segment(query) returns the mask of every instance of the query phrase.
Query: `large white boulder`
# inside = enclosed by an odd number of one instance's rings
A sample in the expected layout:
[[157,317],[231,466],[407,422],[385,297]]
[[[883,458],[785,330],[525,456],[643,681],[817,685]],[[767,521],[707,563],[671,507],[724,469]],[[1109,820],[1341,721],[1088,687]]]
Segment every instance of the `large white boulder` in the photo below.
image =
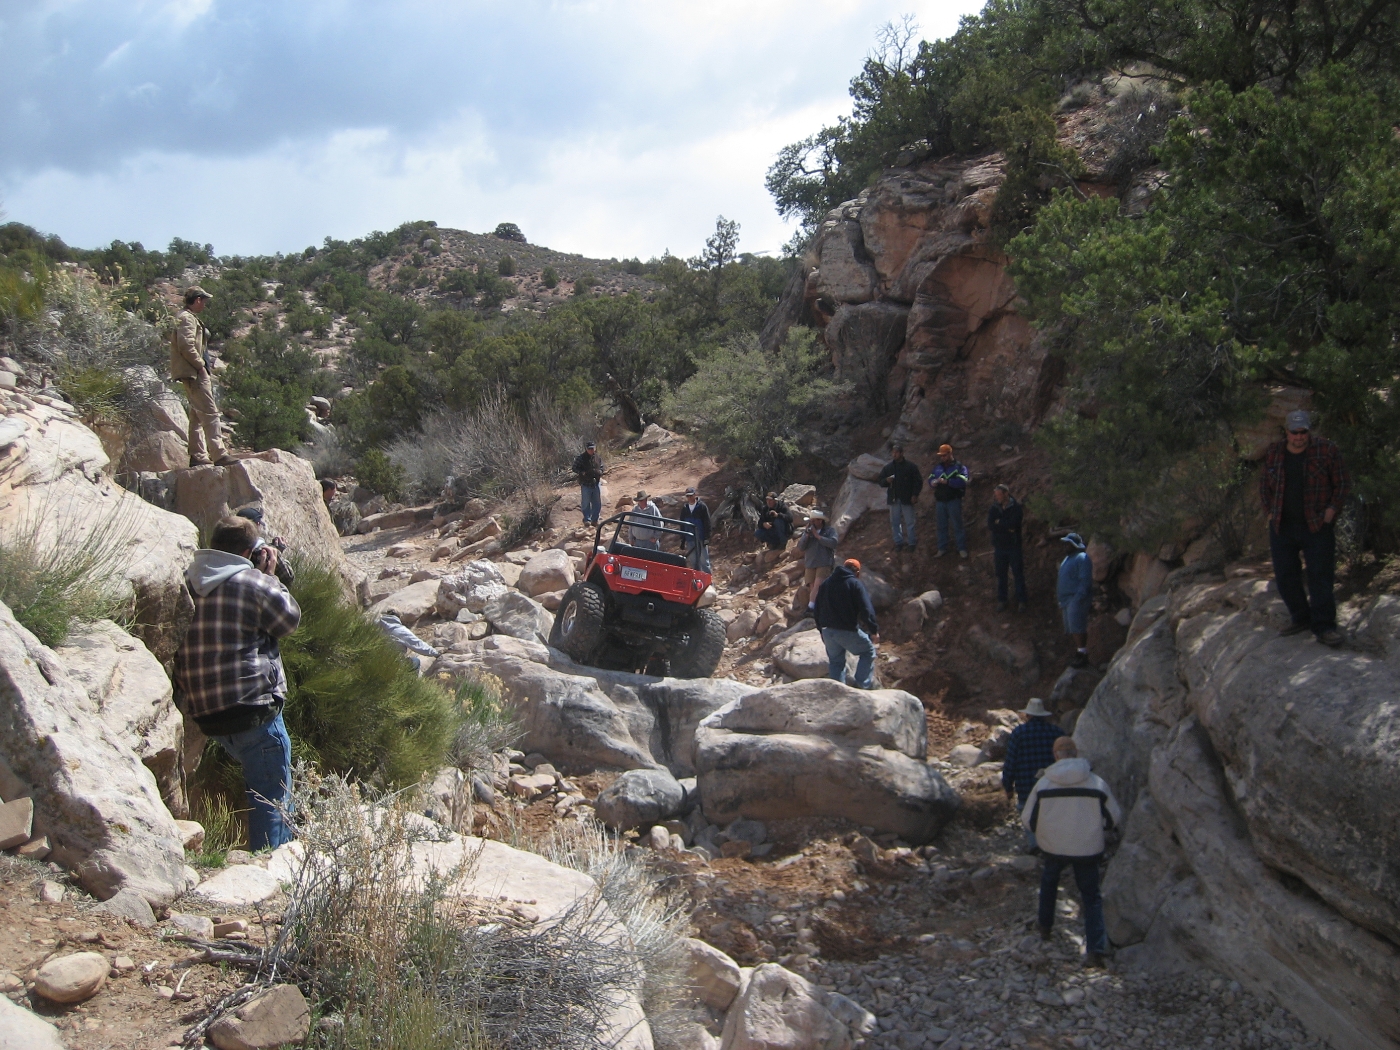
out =
[[851,1001],[821,988],[778,964],[764,963],[754,969],[728,1011],[721,1041],[722,1050],[851,1050],[856,1041],[876,1028],[876,1019],[866,1011],[850,1012]]
[[749,694],[708,716],[696,731],[695,762],[704,813],[714,823],[727,823],[741,816],[762,820],[807,816],[836,816],[895,833],[912,842],[926,843],[947,821],[959,805],[958,795],[926,761],[927,731],[922,705],[916,697],[899,690],[860,690],[823,678],[776,686]]
[[129,746],[91,709],[91,700],[83,686],[69,676],[57,656],[17,622],[7,607],[0,603],[0,782],[22,785],[35,804],[35,834],[47,835],[52,848],[50,859],[70,867],[86,890],[104,900],[124,887],[133,888],[154,905],[165,905],[189,888],[181,835],[161,797],[154,777]]
[[395,613],[405,625],[412,626],[436,613],[441,580],[430,579],[416,582],[392,592],[369,608],[370,615],[376,617],[391,612]]
[[143,643],[113,623],[104,619],[75,632],[54,652],[72,679],[84,688],[88,702],[87,711],[107,724],[153,773],[162,797],[173,812],[185,812],[183,765],[184,721],[174,704],[171,680]]
[[538,602],[517,591],[510,591],[488,602],[481,613],[491,626],[494,633],[508,635],[516,638],[547,643],[553,624],[553,615]]
[[544,593],[565,590],[575,582],[574,564],[571,558],[564,550],[550,549],[533,556],[523,567],[516,584],[517,589],[532,598]]
[[264,511],[264,529],[268,536],[282,536],[288,541],[290,557],[329,566],[342,581],[347,598],[362,603],[367,593],[368,582],[364,572],[353,565],[344,553],[311,463],[283,450],[273,449],[240,458],[238,462],[228,467],[193,467],[171,473],[166,479],[174,494],[174,509],[194,522],[205,537],[219,519],[248,504],[258,504]]
[[481,613],[488,602],[507,593],[509,587],[498,567],[490,561],[478,560],[470,562],[438,581],[436,603],[437,613],[445,619],[452,619],[464,608],[474,613]]
[[772,651],[773,661],[784,673],[795,679],[807,679],[826,678],[829,673],[829,660],[820,631],[813,625],[811,629],[792,634],[776,643]]

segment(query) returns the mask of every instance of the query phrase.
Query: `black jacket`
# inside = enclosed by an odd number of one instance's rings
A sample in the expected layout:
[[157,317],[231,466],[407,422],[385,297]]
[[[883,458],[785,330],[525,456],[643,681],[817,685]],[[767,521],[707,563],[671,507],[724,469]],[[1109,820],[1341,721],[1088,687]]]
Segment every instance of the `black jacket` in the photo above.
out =
[[878,634],[878,622],[868,591],[853,571],[843,566],[837,566],[817,590],[815,616],[818,627],[852,631],[863,626],[870,635]]
[[992,536],[995,550],[1008,551],[1020,548],[1022,540],[1023,506],[1011,496],[1008,500],[1004,507],[993,502],[989,508],[987,518],[987,524]]
[[578,478],[581,485],[592,485],[598,483],[604,470],[603,463],[600,456],[585,451],[577,456],[573,462],[571,470]]
[[711,531],[710,513],[704,501],[698,500],[693,508],[686,502],[682,502],[680,518],[689,524],[698,544],[703,545],[707,542]]
[[919,467],[905,460],[891,460],[882,470],[877,481],[880,485],[887,488],[887,503],[914,504],[923,488],[923,478]]

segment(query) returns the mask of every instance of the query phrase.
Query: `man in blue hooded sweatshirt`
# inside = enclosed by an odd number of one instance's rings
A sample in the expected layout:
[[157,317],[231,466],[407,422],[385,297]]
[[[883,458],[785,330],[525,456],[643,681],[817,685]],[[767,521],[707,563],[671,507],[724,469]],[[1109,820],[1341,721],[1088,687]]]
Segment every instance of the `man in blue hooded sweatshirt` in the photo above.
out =
[[277,641],[298,628],[301,611],[277,575],[278,551],[263,542],[256,522],[233,515],[215,524],[209,548],[197,551],[185,575],[196,610],[175,661],[175,679],[184,711],[242,766],[249,805],[249,845],[254,850],[278,847],[293,837],[283,815],[290,802],[291,749],[281,712],[289,691]]
[[1082,668],[1088,665],[1087,632],[1089,615],[1091,610],[1094,584],[1092,562],[1087,552],[1085,542],[1079,534],[1072,532],[1062,539],[1072,550],[1062,562],[1059,568],[1057,587],[1057,598],[1062,610],[1065,633],[1070,635],[1076,651],[1071,660],[1071,667]]

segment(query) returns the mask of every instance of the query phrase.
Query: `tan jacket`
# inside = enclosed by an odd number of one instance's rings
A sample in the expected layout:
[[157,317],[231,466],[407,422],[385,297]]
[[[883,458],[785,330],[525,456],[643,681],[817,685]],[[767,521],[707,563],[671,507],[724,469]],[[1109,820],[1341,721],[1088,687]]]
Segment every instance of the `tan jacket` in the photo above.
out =
[[175,330],[171,340],[170,373],[173,380],[198,378],[204,368],[204,355],[208,340],[208,330],[193,312],[187,309],[177,315]]

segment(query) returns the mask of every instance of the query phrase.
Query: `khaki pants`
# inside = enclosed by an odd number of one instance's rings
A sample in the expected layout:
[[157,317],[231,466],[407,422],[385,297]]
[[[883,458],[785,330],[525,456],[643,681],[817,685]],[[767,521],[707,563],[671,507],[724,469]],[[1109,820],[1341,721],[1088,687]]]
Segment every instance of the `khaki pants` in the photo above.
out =
[[211,381],[207,373],[199,377],[182,379],[190,410],[188,433],[188,452],[192,463],[225,457],[227,452],[221,438],[218,409],[214,398]]
[[793,611],[802,612],[810,602],[814,601],[817,587],[830,576],[832,571],[831,567],[804,567],[803,586],[796,591],[794,596]]

